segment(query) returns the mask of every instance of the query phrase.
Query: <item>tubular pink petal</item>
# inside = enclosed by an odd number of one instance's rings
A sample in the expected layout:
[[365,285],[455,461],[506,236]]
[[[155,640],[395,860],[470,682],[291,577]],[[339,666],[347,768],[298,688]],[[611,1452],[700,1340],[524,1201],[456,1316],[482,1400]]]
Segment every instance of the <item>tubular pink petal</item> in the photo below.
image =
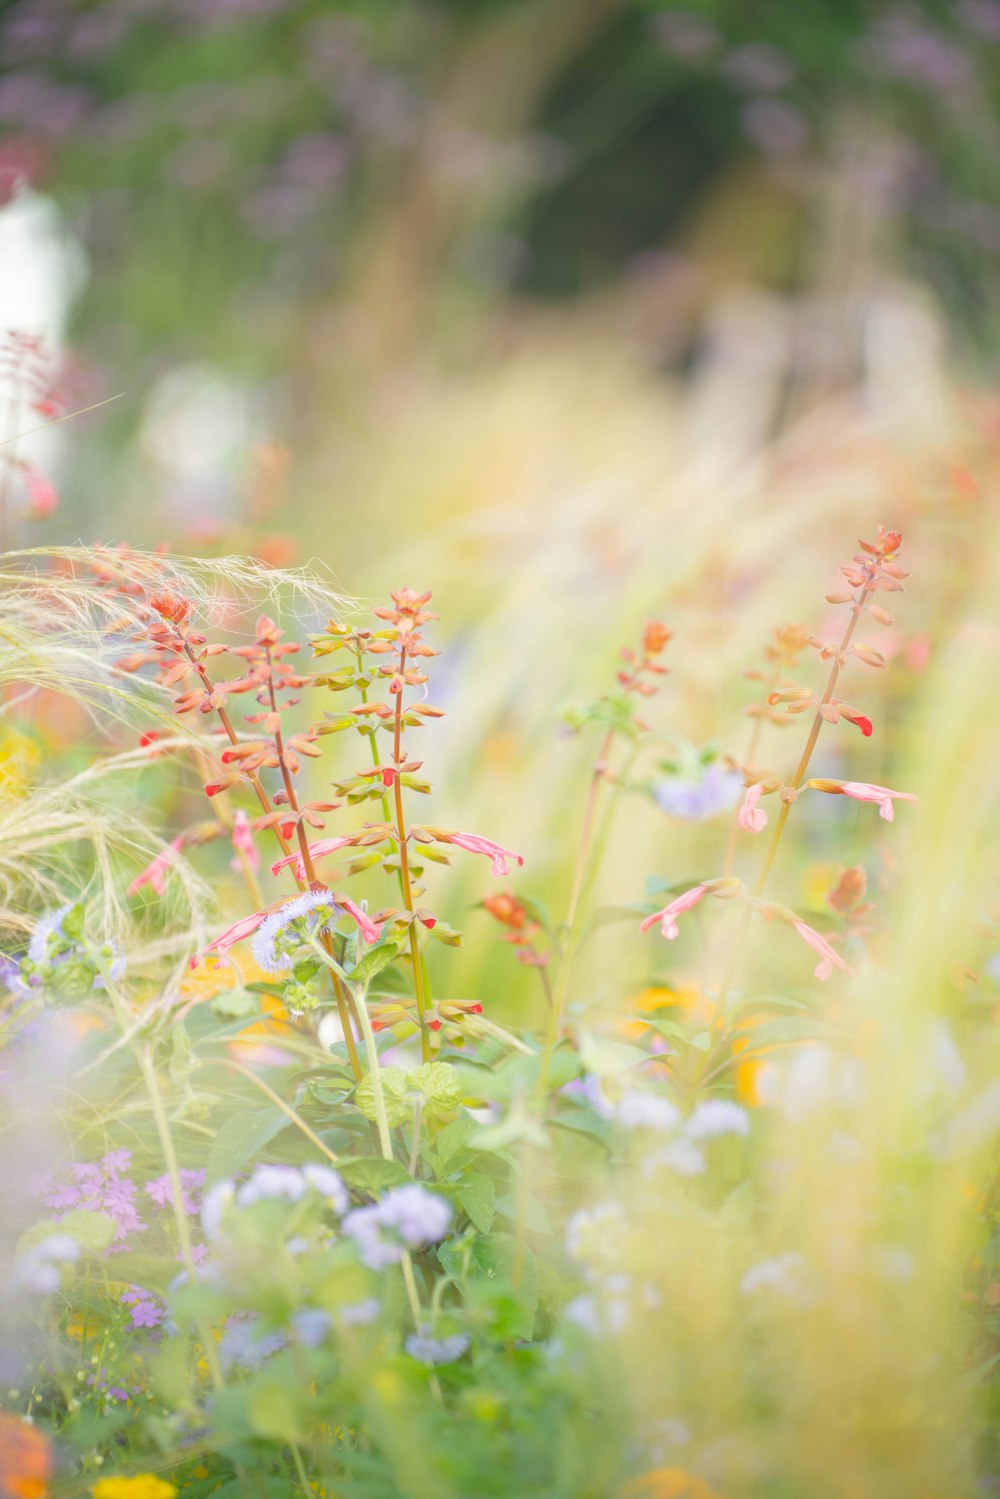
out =
[[900,792],[874,784],[846,781],[841,783],[841,792],[854,799],[878,804],[880,817],[889,821],[894,821],[893,799],[916,802],[917,798],[914,794]]
[[448,835],[442,840],[471,852],[485,855],[491,859],[491,873],[498,877],[506,876],[510,873],[508,860],[514,860],[518,866],[523,866],[524,858],[520,854],[504,848],[494,841],[484,837],[459,831]]
[[333,895],[334,903],[344,909],[354,920],[365,942],[371,945],[378,941],[382,932],[382,927],[373,922],[361,908],[350,898],[341,894]]
[[[352,839],[348,837],[339,837],[331,839],[322,840],[310,845],[310,853],[313,860],[319,859],[335,852],[341,848],[352,844]],[[307,877],[301,852],[294,852],[278,860],[270,866],[272,874],[276,874],[286,867],[294,864],[296,877],[301,880]]]
[[147,884],[151,885],[157,896],[163,896],[165,889],[166,875],[171,866],[174,853],[179,852],[183,844],[183,835],[180,835],[156,855],[147,868],[134,878],[126,890],[128,895],[134,895]]
[[232,831],[232,845],[237,856],[231,864],[237,873],[242,867],[239,856],[242,855],[251,871],[256,871],[260,864],[260,856],[255,842],[250,820],[245,811],[239,809],[235,815]]
[[676,898],[663,909],[646,918],[640,925],[640,931],[644,932],[660,921],[662,936],[671,941],[679,935],[679,929],[676,918],[699,903],[710,887],[704,883],[691,888]]
[[803,921],[796,919],[792,924],[802,939],[820,955],[821,960],[814,971],[816,977],[824,981],[830,977],[835,966],[846,972],[849,972],[846,962],[825,939],[822,935]]
[[766,813],[759,809],[757,805],[764,791],[764,787],[759,783],[748,788],[738,819],[740,825],[746,832],[759,833],[767,825],[768,817]]
[[267,917],[269,911],[261,911],[244,918],[234,924],[207,946],[206,951],[214,951],[225,952],[232,946],[246,937],[252,935]]

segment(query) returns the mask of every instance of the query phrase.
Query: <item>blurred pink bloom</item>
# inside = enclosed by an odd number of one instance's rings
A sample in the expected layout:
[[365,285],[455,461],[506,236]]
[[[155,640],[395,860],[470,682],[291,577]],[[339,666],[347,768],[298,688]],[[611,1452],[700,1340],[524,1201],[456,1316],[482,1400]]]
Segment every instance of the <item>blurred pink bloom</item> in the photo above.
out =
[[710,890],[709,884],[701,883],[676,898],[662,910],[651,915],[641,923],[640,931],[645,932],[657,922],[661,922],[661,932],[666,939],[671,940],[678,936],[679,930],[676,919],[680,915],[696,906]]
[[815,976],[821,980],[826,980],[831,976],[834,965],[846,972],[849,971],[844,960],[821,935],[802,920],[797,919],[791,922],[798,934],[821,956],[821,961],[814,970]]
[[55,512],[59,504],[59,494],[54,484],[38,470],[28,467],[25,471],[25,482],[31,502],[31,513],[37,517],[46,517]]
[[242,855],[247,867],[252,871],[256,871],[260,865],[260,856],[256,846],[250,821],[245,811],[240,808],[235,815],[232,832],[232,844],[237,856],[231,862],[232,869],[238,873],[242,871],[244,865],[239,856]]
[[166,875],[172,864],[174,854],[181,850],[184,840],[183,835],[179,835],[166,847],[159,852],[145,870],[135,877],[128,887],[127,894],[134,895],[147,884],[151,885],[157,896],[162,896],[165,889]]
[[743,806],[740,811],[738,820],[741,827],[746,831],[756,833],[760,832],[767,825],[768,817],[766,813],[758,809],[757,804],[764,792],[764,787],[759,783],[748,788]]
[[510,874],[508,860],[513,859],[519,867],[524,864],[523,856],[504,848],[496,842],[481,836],[460,832],[448,833],[442,840],[471,852],[485,855],[491,859],[491,874],[500,877]]
[[917,798],[914,794],[904,793],[873,784],[845,781],[840,784],[841,792],[854,799],[878,804],[880,817],[889,821],[894,820],[893,798],[916,803]]

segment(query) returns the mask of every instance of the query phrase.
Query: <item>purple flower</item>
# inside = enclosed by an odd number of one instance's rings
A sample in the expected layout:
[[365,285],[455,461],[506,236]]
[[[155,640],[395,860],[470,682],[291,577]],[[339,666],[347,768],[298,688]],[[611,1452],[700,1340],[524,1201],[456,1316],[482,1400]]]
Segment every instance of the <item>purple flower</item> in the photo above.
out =
[[807,141],[809,134],[809,124],[804,114],[794,106],[778,99],[756,98],[744,105],[740,117],[744,133],[761,151],[773,156],[788,155],[800,149]]
[[[204,1169],[192,1169],[182,1168],[179,1172],[181,1184],[182,1204],[184,1212],[189,1215],[196,1214],[200,1209],[201,1188],[203,1188],[206,1174]],[[166,1174],[147,1183],[145,1189],[159,1208],[173,1205],[173,1193],[170,1175]]]
[[723,72],[737,85],[754,91],[765,92],[775,91],[785,86],[795,74],[795,66],[788,54],[768,43],[759,42],[747,44],[736,48],[728,54],[722,65]]
[[363,1261],[372,1269],[380,1269],[401,1259],[404,1249],[418,1247],[441,1240],[448,1229],[452,1214],[451,1206],[445,1199],[418,1184],[414,1183],[392,1189],[375,1205],[352,1210],[343,1220],[344,1231],[357,1243]]
[[125,1148],[109,1153],[100,1163],[74,1163],[71,1168],[76,1185],[57,1184],[48,1191],[44,1199],[48,1206],[64,1212],[80,1208],[105,1214],[113,1218],[116,1224],[115,1241],[122,1241],[132,1233],[143,1229],[147,1226],[139,1216],[135,1200],[137,1189],[134,1181],[120,1175],[131,1163],[131,1152]]
[[438,1365],[453,1362],[462,1357],[469,1347],[469,1338],[464,1334],[456,1334],[440,1339],[434,1339],[423,1332],[408,1335],[405,1342],[406,1351],[417,1361],[429,1366]]
[[218,1350],[224,1369],[235,1365],[250,1370],[259,1369],[275,1353],[285,1345],[285,1338],[280,1333],[262,1334],[260,1318],[246,1314],[237,1314],[229,1318]]
[[247,1207],[267,1199],[283,1199],[296,1203],[304,1194],[306,1187],[302,1172],[292,1166],[278,1165],[258,1165],[250,1177],[236,1192],[236,1202],[239,1207]]
[[661,781],[654,788],[653,795],[658,805],[670,815],[685,820],[698,821],[707,820],[732,807],[738,798],[743,782],[742,776],[738,772],[726,771],[718,763],[708,766],[698,781],[677,778]]
[[43,1295],[52,1293],[59,1287],[61,1280],[61,1265],[77,1262],[82,1254],[78,1240],[66,1234],[53,1234],[27,1250],[15,1263],[14,1272],[15,1283],[22,1288]]
[[141,1287],[130,1286],[121,1295],[121,1302],[130,1307],[132,1325],[141,1328],[152,1328],[160,1326],[164,1319],[165,1309],[150,1293]]

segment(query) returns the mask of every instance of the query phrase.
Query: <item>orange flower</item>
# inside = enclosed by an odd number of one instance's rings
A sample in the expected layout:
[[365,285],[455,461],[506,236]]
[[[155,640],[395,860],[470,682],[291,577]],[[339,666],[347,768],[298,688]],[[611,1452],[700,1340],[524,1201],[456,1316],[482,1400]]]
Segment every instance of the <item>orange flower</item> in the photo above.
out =
[[720,1499],[718,1493],[703,1480],[679,1468],[665,1467],[652,1470],[631,1481],[621,1490],[620,1499]]
[[48,1482],[54,1467],[51,1447],[45,1436],[32,1426],[14,1416],[0,1413],[0,1499],[44,1499],[48,1492]]

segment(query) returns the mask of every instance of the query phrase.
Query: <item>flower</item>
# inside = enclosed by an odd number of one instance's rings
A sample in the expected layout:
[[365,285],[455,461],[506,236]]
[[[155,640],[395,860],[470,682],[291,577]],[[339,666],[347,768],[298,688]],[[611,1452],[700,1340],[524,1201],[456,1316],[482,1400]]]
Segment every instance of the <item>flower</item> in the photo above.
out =
[[238,809],[234,818],[231,837],[235,856],[231,863],[232,869],[239,874],[245,867],[255,872],[260,866],[260,855],[255,843],[251,823],[244,809]]
[[[179,1172],[183,1210],[188,1214],[198,1213],[200,1192],[204,1185],[206,1174],[205,1169],[192,1169],[182,1168]],[[159,1207],[166,1207],[173,1203],[173,1190],[170,1175],[166,1174],[147,1183],[145,1189],[147,1193]]]
[[[341,894],[337,894],[336,899],[338,906],[349,914],[355,922],[364,941],[370,945],[377,943],[381,935],[382,928],[368,917],[366,912],[350,898]],[[424,924],[434,925],[433,922]]]
[[405,1347],[410,1356],[419,1362],[429,1366],[453,1362],[462,1357],[469,1347],[470,1341],[466,1334],[456,1334],[440,1339],[435,1339],[427,1335],[426,1331],[409,1335],[405,1341]]
[[60,1266],[78,1261],[81,1255],[81,1247],[77,1240],[68,1234],[52,1234],[27,1250],[16,1262],[14,1268],[14,1279],[18,1286],[41,1295],[49,1294],[58,1289],[61,1281]]
[[349,1195],[343,1181],[337,1172],[330,1167],[319,1164],[308,1164],[302,1168],[302,1176],[306,1185],[328,1201],[336,1213],[343,1214],[348,1210],[350,1203]]
[[738,819],[740,825],[746,832],[759,833],[767,825],[768,817],[766,813],[759,809],[757,805],[765,789],[763,785],[759,783],[748,788]]
[[[313,861],[331,854],[344,847],[352,846],[355,840],[348,835],[330,839],[320,840],[310,846],[310,855]],[[294,864],[296,877],[301,880],[306,878],[306,871],[301,851],[286,856],[271,864],[271,873],[275,875],[285,868]]]
[[33,516],[40,518],[46,517],[55,512],[59,504],[59,494],[56,487],[49,478],[36,469],[27,467],[24,475],[25,483],[31,503],[31,512]]
[[213,1185],[205,1195],[202,1205],[200,1217],[203,1231],[207,1239],[213,1240],[219,1237],[227,1210],[231,1208],[235,1202],[236,1190],[234,1183],[228,1179],[223,1179]]
[[136,1286],[130,1286],[121,1295],[121,1302],[130,1308],[132,1326],[153,1328],[161,1325],[166,1311],[147,1290]]
[[814,971],[817,978],[824,981],[831,976],[834,965],[846,972],[849,971],[845,961],[820,934],[799,918],[791,923],[798,934],[820,955],[821,960]]
[[39,1430],[15,1415],[0,1412],[0,1495],[5,1499],[45,1499],[54,1467],[53,1451],[48,1440]]
[[453,833],[436,832],[437,841],[452,844],[467,851],[485,855],[491,859],[491,873],[498,877],[506,876],[510,873],[508,860],[514,860],[518,866],[523,866],[524,862],[523,856],[507,849],[492,840],[481,836],[458,831]]
[[728,1099],[706,1099],[699,1103],[685,1125],[685,1134],[689,1140],[705,1140],[732,1133],[744,1136],[749,1134],[750,1123],[747,1111],[740,1105]]
[[128,1477],[112,1477],[99,1479],[91,1488],[92,1499],[174,1499],[178,1492],[175,1485],[159,1478],[152,1474],[147,1473]]
[[445,1199],[414,1183],[392,1189],[376,1204],[352,1210],[343,1219],[343,1231],[356,1242],[363,1261],[373,1270],[401,1261],[405,1249],[416,1248],[441,1240],[447,1231],[452,1217],[451,1206]]
[[164,895],[167,874],[173,862],[173,856],[182,849],[184,842],[184,835],[180,835],[160,851],[143,871],[133,879],[127,889],[127,895],[134,895],[147,884],[151,885],[156,895],[160,896]]
[[657,922],[660,922],[662,935],[668,940],[672,940],[678,936],[679,930],[676,919],[680,915],[696,906],[710,890],[709,883],[701,883],[677,897],[664,908],[645,919],[640,926],[640,931],[645,932]]
[[280,1165],[258,1165],[248,1180],[237,1191],[235,1200],[238,1207],[248,1207],[267,1199],[285,1199],[291,1202],[297,1201],[304,1195],[306,1188],[302,1173],[295,1167]]
[[699,780],[673,778],[659,782],[653,789],[653,797],[662,810],[677,818],[695,821],[707,820],[730,808],[736,799],[740,782],[738,773],[724,770],[719,764],[711,764]]
[[224,1369],[236,1366],[250,1370],[260,1369],[267,1360],[285,1346],[285,1338],[281,1333],[261,1334],[261,1318],[253,1315],[237,1314],[230,1317],[219,1346],[219,1354]]
[[228,928],[207,947],[206,952],[215,951],[224,953],[235,944],[254,933],[258,929],[268,916],[268,911],[261,911],[241,919]]
[[292,966],[293,955],[303,946],[306,936],[327,928],[339,913],[328,891],[306,892],[285,902],[266,916],[256,931],[251,945],[254,958],[260,967],[269,973],[276,974],[286,971]]
[[900,792],[869,783],[847,781],[840,783],[840,791],[847,796],[860,801],[870,802],[878,804],[880,817],[890,822],[894,820],[893,798],[915,803],[918,798],[913,794]]

